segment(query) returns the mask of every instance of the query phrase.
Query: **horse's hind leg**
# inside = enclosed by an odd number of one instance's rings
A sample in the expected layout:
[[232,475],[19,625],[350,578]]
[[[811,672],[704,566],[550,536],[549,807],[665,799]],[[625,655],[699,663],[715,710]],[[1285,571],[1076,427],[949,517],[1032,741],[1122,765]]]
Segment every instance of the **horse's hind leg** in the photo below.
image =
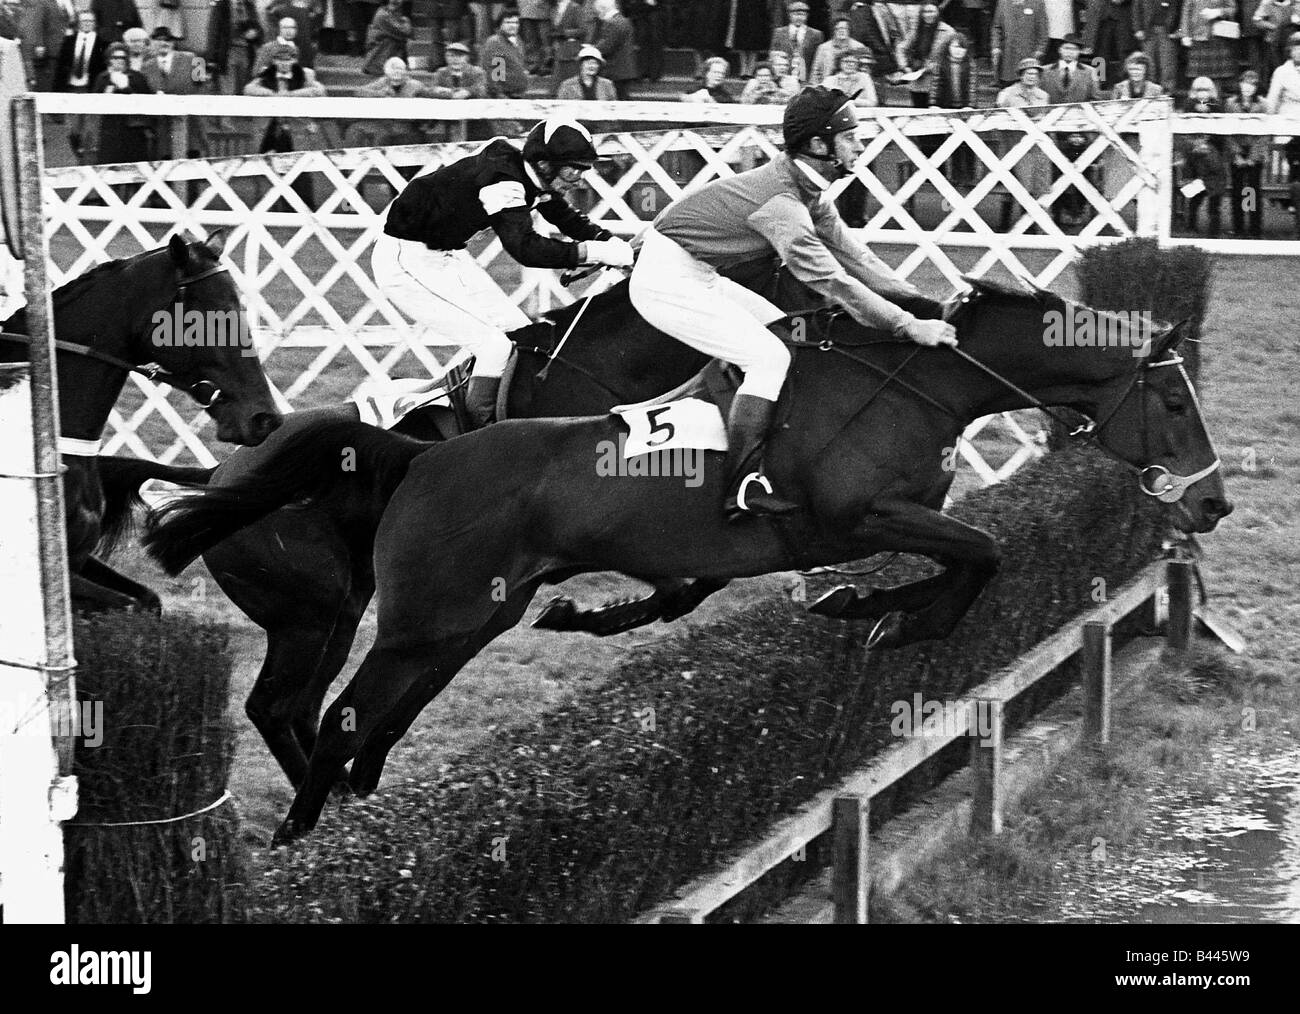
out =
[[358,795],[365,796],[372,792],[378,784],[388,753],[406,732],[424,708],[441,692],[460,669],[492,640],[519,622],[541,581],[536,581],[513,593],[484,627],[469,637],[443,643],[436,648],[438,662],[426,678],[415,683],[377,727],[366,736],[353,762],[349,783]]

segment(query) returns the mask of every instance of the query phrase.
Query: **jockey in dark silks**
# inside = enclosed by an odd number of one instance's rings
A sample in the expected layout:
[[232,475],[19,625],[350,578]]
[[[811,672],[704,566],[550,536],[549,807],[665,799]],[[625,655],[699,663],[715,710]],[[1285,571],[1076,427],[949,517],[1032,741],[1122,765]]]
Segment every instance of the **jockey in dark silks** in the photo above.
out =
[[[385,212],[383,233],[376,242],[371,260],[373,276],[382,294],[424,328],[422,338],[426,343],[464,346],[476,356],[467,391],[468,410],[478,426],[493,420],[500,379],[512,347],[505,332],[529,324],[528,318],[497,286],[466,249],[467,242],[486,227],[494,230],[506,251],[525,267],[571,268],[585,263],[629,267],[633,258],[630,246],[573,209],[562,197],[598,159],[590,134],[580,123],[564,118],[552,118],[531,128],[521,152],[503,138],[492,139],[479,152],[412,180]],[[534,209],[575,242],[544,237],[534,230],[531,216]]]
[[749,512],[780,515],[798,506],[774,494],[761,469],[761,452],[790,361],[786,345],[766,326],[785,315],[767,300],[719,275],[720,271],[774,250],[796,278],[840,306],[864,326],[882,329],[923,345],[956,344],[954,327],[940,320],[919,319],[890,301],[920,295],[850,233],[816,175],[830,180],[849,171],[863,149],[856,136],[857,119],[851,97],[835,89],[805,88],[786,108],[783,121],[784,153],[765,166],[708,184],[667,207],[648,230],[631,279],[630,296],[634,306],[650,324],[702,352],[738,366],[745,374],[728,419],[728,496],[725,508],[733,518]]

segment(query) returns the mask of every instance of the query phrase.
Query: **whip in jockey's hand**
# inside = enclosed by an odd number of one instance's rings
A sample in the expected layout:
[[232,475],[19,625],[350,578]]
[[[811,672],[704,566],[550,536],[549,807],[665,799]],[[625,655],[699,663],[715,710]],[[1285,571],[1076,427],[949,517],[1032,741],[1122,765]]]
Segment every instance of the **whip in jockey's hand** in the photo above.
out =
[[[580,122],[555,116],[531,128],[520,151],[503,138],[493,138],[478,152],[413,179],[385,211],[383,233],[376,242],[371,262],[375,282],[387,299],[415,320],[425,342],[466,347],[476,358],[466,390],[467,409],[477,426],[492,422],[502,373],[512,346],[505,332],[528,325],[529,319],[496,285],[465,247],[484,228],[493,228],[506,252],[525,267],[572,268],[587,262],[627,268],[633,261],[631,247],[572,208],[563,198],[599,159],[590,134]],[[575,242],[545,237],[535,231],[531,217],[534,209]]]
[[852,96],[835,89],[808,87],[787,104],[782,122],[785,152],[760,168],[712,182],[674,202],[648,228],[631,280],[630,295],[634,306],[650,324],[698,350],[738,366],[745,373],[728,420],[728,495],[723,507],[732,519],[751,513],[781,515],[799,507],[776,494],[761,469],[761,452],[791,360],[783,341],[767,327],[785,315],[764,298],[721,276],[719,271],[775,250],[794,277],[842,308],[860,323],[927,346],[956,345],[955,329],[944,321],[919,319],[891,300],[920,296],[919,292],[867,249],[846,227],[831,200],[822,193],[829,180],[848,173],[864,150],[856,135],[857,119]]

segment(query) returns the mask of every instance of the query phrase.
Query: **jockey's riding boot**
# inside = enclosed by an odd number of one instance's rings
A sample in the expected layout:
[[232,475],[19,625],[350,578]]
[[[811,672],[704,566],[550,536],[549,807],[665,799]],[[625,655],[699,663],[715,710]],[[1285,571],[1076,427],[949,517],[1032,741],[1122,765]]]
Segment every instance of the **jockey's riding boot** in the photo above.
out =
[[465,395],[465,405],[467,413],[475,429],[480,429],[495,421],[497,399],[501,381],[499,377],[472,376],[468,379]]
[[747,516],[785,514],[799,509],[799,505],[774,494],[769,481],[761,474],[761,458],[763,445],[771,425],[776,406],[773,401],[747,394],[737,394],[731,408],[728,429],[727,485],[728,495],[724,503],[724,510],[729,520],[734,521]]

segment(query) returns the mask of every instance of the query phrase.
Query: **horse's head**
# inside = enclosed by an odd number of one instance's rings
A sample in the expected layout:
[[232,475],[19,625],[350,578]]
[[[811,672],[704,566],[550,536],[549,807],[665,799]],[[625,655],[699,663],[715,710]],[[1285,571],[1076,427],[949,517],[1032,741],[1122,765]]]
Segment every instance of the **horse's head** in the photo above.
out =
[[1137,361],[1129,377],[1110,384],[1109,396],[1101,403],[1092,429],[1100,443],[1111,453],[1139,469],[1139,481],[1144,492],[1175,508],[1175,525],[1184,532],[1209,532],[1234,509],[1227,498],[1217,456],[1206,429],[1197,396],[1176,350],[1186,334],[1185,322],[1176,325],[1160,324],[1155,330],[1149,354]]
[[283,422],[254,346],[237,287],[220,259],[225,239],[219,231],[205,241],[186,242],[180,235],[173,235],[166,248],[168,259],[162,268],[170,272],[169,287],[176,294],[163,309],[154,313],[146,329],[150,336],[143,354],[166,370],[165,381],[190,393],[216,421],[218,440],[252,446],[260,443]]
[[1234,508],[1225,495],[1218,459],[1207,433],[1195,392],[1176,351],[1185,334],[1185,325],[1151,324],[1148,315],[1095,310],[1065,299],[1026,280],[1016,287],[985,279],[966,278],[973,288],[950,299],[951,317],[964,321],[959,330],[963,348],[1012,376],[1017,376],[1047,405],[1072,405],[1086,412],[1093,420],[1086,428],[1108,452],[1137,469],[1142,490],[1175,508],[1175,525],[1187,532],[1208,532]]

